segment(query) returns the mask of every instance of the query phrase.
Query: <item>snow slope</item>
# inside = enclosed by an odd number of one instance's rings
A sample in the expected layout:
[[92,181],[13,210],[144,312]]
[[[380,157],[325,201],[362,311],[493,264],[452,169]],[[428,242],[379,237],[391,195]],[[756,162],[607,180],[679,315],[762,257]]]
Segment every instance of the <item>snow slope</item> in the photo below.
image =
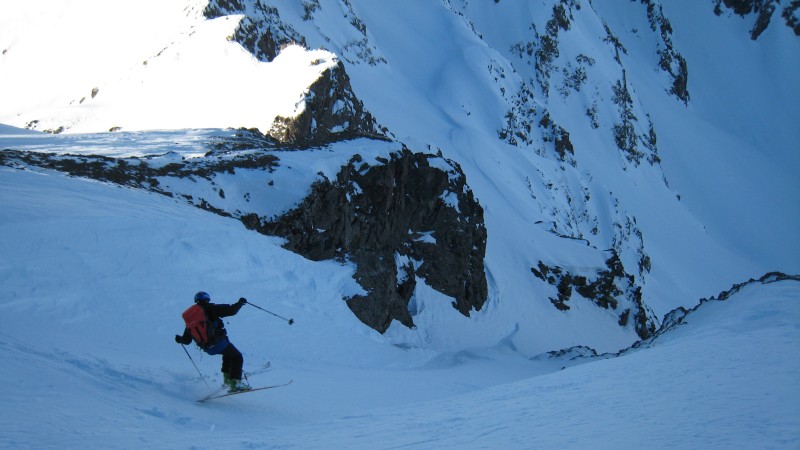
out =
[[[512,93],[533,74],[531,64],[509,48],[530,39],[532,22],[542,32],[554,2],[390,2],[321,0],[313,21],[303,20],[303,5],[293,0],[273,0],[282,18],[306,36],[310,51],[291,45],[271,63],[259,62],[229,38],[240,17],[202,20],[203,1],[74,2],[0,2],[0,122],[43,130],[66,126],[63,135],[42,135],[0,125],[0,148],[116,156],[199,157],[210,139],[231,134],[223,127],[268,127],[275,115],[296,114],[305,88],[336,60],[344,60],[355,92],[382,125],[415,151],[439,152],[459,163],[484,210],[489,237],[485,262],[491,295],[483,310],[466,319],[448,306],[451,300],[420,283],[414,297],[416,330],[394,325],[382,336],[362,326],[340,299],[360,291],[351,266],[332,261],[311,262],[280,248],[281,240],[248,233],[238,221],[221,218],[166,197],[44,171],[0,168],[0,297],[3,413],[0,447],[302,448],[467,447],[673,447],[797,447],[800,443],[797,282],[750,286],[726,302],[704,304],[684,325],[624,357],[584,363],[530,357],[577,344],[614,352],[634,342],[635,332],[617,325],[617,313],[576,299],[568,315],[549,304],[555,290],[529,272],[540,261],[580,272],[602,268],[606,249],[619,244],[626,269],[634,273],[642,250],[652,259],[652,271],[636,274],[657,317],[766,271],[800,272],[798,127],[800,41],[785,27],[771,26],[757,42],[750,42],[746,24],[736,16],[714,17],[710,3],[684,0],[662,4],[675,29],[673,40],[689,64],[691,101],[686,105],[667,94],[668,81],[655,67],[643,4],[578,1],[571,28],[559,34],[562,53],[553,64],[565,67],[584,51],[596,59],[584,92],[535,98],[571,134],[577,164],[556,161],[537,145],[513,146],[498,139]],[[246,370],[256,371],[269,359],[272,369],[252,376],[253,385],[295,380],[286,388],[198,405],[194,401],[217,385],[219,360],[189,349],[206,382],[171,337],[183,329],[179,315],[200,288],[222,303],[242,297],[296,322],[293,326],[249,306],[228,322],[233,340],[246,356]],[[651,119],[658,134],[660,166],[626,164],[608,132],[618,114],[608,97],[625,70],[643,127]],[[287,189],[269,206],[279,213],[303,194],[318,170],[331,171],[360,147],[346,143],[336,152],[298,152],[283,156],[301,175],[284,171]],[[607,24],[629,49],[618,65],[603,27]],[[593,128],[584,110],[596,100],[601,128]],[[377,64],[363,62],[358,51],[368,49]],[[565,78],[556,70],[550,82],[556,87]],[[389,152],[398,141],[368,151]]]
[[[797,153],[800,87],[792,81],[800,66],[800,41],[777,20],[757,41],[750,41],[745,19],[727,14],[717,18],[708,2],[678,1],[661,5],[674,30],[675,48],[688,59],[690,100],[686,105],[668,94],[669,83],[658,68],[644,5],[635,1],[623,8],[607,2],[570,1],[571,28],[558,33],[560,53],[553,67],[569,69],[577,54],[594,58],[584,90],[567,95],[555,93],[564,78],[558,69],[551,74],[552,95],[538,96],[533,103],[569,130],[578,163],[573,167],[542,156],[537,145],[514,147],[498,139],[513,93],[535,73],[531,61],[518,57],[511,47],[532,40],[532,26],[542,34],[554,2],[468,2],[461,0],[416,3],[359,1],[271,1],[281,20],[305,38],[311,50],[289,46],[271,63],[258,62],[230,37],[241,16],[202,19],[203,0],[156,2],[151,0],[108,7],[105,2],[4,3],[0,25],[0,122],[22,127],[37,119],[40,130],[66,126],[65,132],[192,128],[259,127],[266,131],[276,115],[294,115],[306,86],[340,58],[345,62],[355,93],[381,124],[414,150],[436,149],[460,163],[477,198],[485,205],[488,235],[518,238],[488,240],[487,269],[495,282],[494,297],[518,300],[548,290],[529,279],[529,269],[539,261],[573,268],[602,265],[603,254],[594,254],[591,262],[572,259],[575,243],[552,238],[553,233],[590,240],[598,250],[618,246],[626,268],[633,273],[644,251],[652,262],[652,271],[638,274],[646,302],[658,317],[690,299],[706,295],[745,278],[773,270],[800,273],[797,194],[800,163]],[[651,119],[657,133],[661,166],[630,168],[623,163],[608,130],[617,120],[610,89],[624,73],[630,84],[641,126]],[[627,49],[617,64],[606,36],[606,25]],[[600,128],[594,129],[584,110],[595,102]],[[628,226],[641,233],[641,239],[617,231]],[[53,37],[58,35],[60,52],[50,52]],[[315,4],[312,20],[306,20],[306,7]],[[575,205],[576,198],[590,198],[585,205]],[[513,252],[516,262],[504,261]]]
[[[447,352],[391,344],[389,340],[365,329],[338,299],[359,289],[351,277],[352,267],[330,262],[311,262],[282,249],[278,241],[247,232],[238,221],[222,218],[161,196],[50,173],[0,168],[0,278],[3,288],[0,312],[5,319],[0,342],[5,368],[0,375],[4,413],[0,431],[2,448],[331,448],[432,448],[518,448],[555,447],[662,448],[796,447],[800,441],[800,361],[797,351],[800,340],[800,284],[795,281],[749,286],[724,302],[708,302],[686,319],[687,324],[661,336],[649,346],[620,357],[577,365],[569,361],[528,359],[509,345]],[[245,370],[256,371],[268,359],[272,369],[250,377],[254,386],[294,380],[288,387],[199,404],[193,401],[213,389],[205,385],[172,337],[183,329],[179,315],[199,287],[208,291],[217,302],[234,301],[239,295],[296,322],[292,325],[248,306],[227,321],[231,337],[246,357]],[[219,383],[219,359],[188,350],[212,387]]]
[[[207,2],[194,0],[151,0],[140,2],[118,2],[112,5],[102,0],[42,2],[36,5],[7,1],[2,2],[3,16],[0,20],[0,43],[3,53],[0,59],[0,122],[23,127],[36,119],[40,130],[65,128],[72,132],[96,132],[119,128],[130,131],[160,129],[246,127],[268,131],[276,115],[293,117],[303,110],[303,92],[323,71],[336,63],[336,56],[323,50],[307,50],[297,46],[289,46],[272,63],[262,63],[230,38],[242,17],[230,16],[207,21],[201,13]],[[54,49],[53,39],[59,39]]]
[[[665,172],[673,186],[710,235],[742,255],[753,255],[797,273],[800,262],[800,239],[793,231],[800,216],[800,202],[795,201],[800,190],[797,174],[800,169],[800,131],[794,124],[800,117],[800,86],[794,74],[800,72],[800,40],[778,20],[756,41],[750,40],[743,18],[729,14],[716,21],[700,21],[707,14],[701,1],[664,2],[665,13],[672,19],[676,41],[691,68],[691,85],[693,89],[691,107],[681,113],[670,114],[671,132],[658,135],[671,150],[670,158],[664,158]],[[658,109],[653,112],[657,119],[667,111]]]
[[[800,85],[793,80],[800,67],[800,40],[785,26],[772,26],[760,41],[752,42],[737,16],[717,18],[707,1],[664,2],[665,13],[673,25],[676,47],[688,59],[691,99],[688,106],[670,96],[645,33],[631,31],[648,29],[645,6],[633,2],[624,8],[613,2],[578,2],[582,8],[572,10],[572,29],[559,33],[560,52],[556,67],[565,66],[578,54],[587,53],[596,59],[586,88],[579,95],[538,97],[535,106],[547,106],[553,119],[568,128],[578,162],[575,168],[538,157],[536,146],[517,148],[498,142],[497,135],[508,107],[503,95],[534,74],[529,62],[516,59],[510,50],[512,44],[530,40],[532,23],[542,32],[554,2],[450,2],[419,2],[409,9],[398,3],[357,2],[357,11],[368,26],[368,39],[389,63],[385,65],[353,65],[350,69],[355,91],[363,94],[366,107],[402,140],[441,148],[445,155],[460,162],[476,195],[487,207],[487,224],[490,234],[521,237],[503,242],[490,239],[488,267],[500,279],[512,268],[500,268],[497,260],[522,247],[546,262],[560,262],[558,254],[572,251],[550,249],[531,222],[552,223],[564,209],[582,212],[568,200],[588,195],[587,213],[602,231],[596,238],[586,231],[582,234],[600,248],[610,248],[615,238],[613,228],[627,217],[635,218],[654,267],[645,277],[643,292],[659,317],[689,298],[700,297],[739,280],[777,268],[792,273],[800,272],[800,240],[794,231],[800,223],[797,204],[800,132],[794,124],[800,121]],[[650,114],[658,137],[660,167],[626,168],[604,129],[616,121],[609,86],[624,70],[636,97],[640,123]],[[609,26],[628,50],[620,68],[605,42],[604,24]],[[584,111],[592,101],[599,101],[600,129],[593,129]],[[622,256],[626,269],[635,266],[635,258],[626,251]],[[521,263],[512,277],[516,282],[527,268]],[[525,294],[507,290],[502,295],[518,299]],[[567,235],[577,234],[569,225],[558,223]],[[555,71],[551,85],[557,86],[560,74]],[[529,236],[538,243],[527,243],[521,236]],[[500,286],[513,281],[499,279]]]

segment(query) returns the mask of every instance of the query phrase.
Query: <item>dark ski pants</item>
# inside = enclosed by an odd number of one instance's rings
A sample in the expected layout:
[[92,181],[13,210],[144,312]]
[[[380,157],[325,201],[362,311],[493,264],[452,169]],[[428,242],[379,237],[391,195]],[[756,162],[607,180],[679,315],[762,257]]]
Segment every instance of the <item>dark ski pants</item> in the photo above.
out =
[[239,350],[231,343],[222,351],[222,366],[221,371],[228,374],[229,377],[236,380],[241,380],[242,376],[243,357]]

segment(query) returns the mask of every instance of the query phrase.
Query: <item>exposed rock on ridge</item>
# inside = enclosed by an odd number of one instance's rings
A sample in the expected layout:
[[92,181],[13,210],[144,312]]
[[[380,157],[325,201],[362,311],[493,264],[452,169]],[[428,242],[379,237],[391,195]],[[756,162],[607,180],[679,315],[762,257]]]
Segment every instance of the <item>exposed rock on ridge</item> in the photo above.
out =
[[621,311],[618,316],[618,324],[624,327],[632,323],[633,328],[641,339],[646,339],[655,332],[657,323],[654,319],[654,314],[645,304],[642,298],[641,287],[636,284],[635,277],[627,273],[616,251],[611,250],[612,255],[606,262],[606,269],[599,269],[593,274],[589,276],[570,272],[557,266],[550,267],[539,261],[537,268],[530,268],[535,276],[557,288],[557,298],[550,298],[551,303],[559,310],[566,311],[570,309],[568,303],[576,293],[603,308]]
[[[297,117],[277,117],[267,134],[279,142],[300,145],[314,145],[330,140],[337,135],[343,138],[358,136],[384,136],[387,130],[380,130],[373,116],[365,109],[361,100],[354,94],[344,65],[340,62],[335,66],[325,71],[315,83],[311,85],[303,100],[305,107]],[[204,11],[205,17],[214,18],[226,15],[239,14],[244,15],[232,38],[239,43],[261,61],[270,62],[276,57],[282,48],[290,44],[306,45],[306,39],[289,24],[281,20],[277,7],[266,5],[262,1],[244,2],[237,0],[211,0]]]
[[[718,16],[722,14],[722,7],[728,8],[741,17],[745,17],[751,15],[755,16],[754,24],[750,31],[751,40],[757,40],[764,31],[769,27],[773,15],[781,5],[780,0],[715,0],[715,4],[714,13]],[[796,12],[800,9],[800,1],[796,0],[792,0],[785,3],[788,3],[780,12],[781,17],[785,20],[785,25],[792,29],[796,36],[800,36],[800,21]]]
[[277,56],[281,48],[289,44],[298,44],[306,47],[305,38],[298,33],[291,25],[282,21],[277,8],[267,5],[260,1],[255,2],[235,0],[210,0],[204,11],[205,17],[212,19],[228,15],[239,14],[244,15],[232,38],[262,61],[270,62]]
[[357,266],[356,279],[368,294],[349,297],[348,305],[360,320],[380,332],[385,332],[394,319],[409,327],[414,325],[409,303],[419,277],[434,289],[456,299],[452,305],[467,317],[472,309],[480,310],[488,295],[483,263],[486,245],[486,231],[483,221],[483,210],[468,188],[463,174],[457,164],[433,155],[411,152],[405,149],[372,166],[356,155],[339,173],[334,180],[324,180],[315,184],[310,195],[295,209],[274,221],[265,221],[254,215],[241,218],[246,226],[267,234],[282,236],[288,240],[286,247],[311,259],[317,260],[335,258],[352,260]]
[[276,118],[268,134],[282,143],[313,145],[329,140],[335,137],[372,136],[384,137],[386,130],[379,131],[377,123],[371,114],[365,110],[363,104],[355,95],[350,84],[350,80],[343,65],[340,61],[337,65],[325,71],[319,79],[311,86],[305,99],[305,109],[299,116],[287,118],[283,117]]

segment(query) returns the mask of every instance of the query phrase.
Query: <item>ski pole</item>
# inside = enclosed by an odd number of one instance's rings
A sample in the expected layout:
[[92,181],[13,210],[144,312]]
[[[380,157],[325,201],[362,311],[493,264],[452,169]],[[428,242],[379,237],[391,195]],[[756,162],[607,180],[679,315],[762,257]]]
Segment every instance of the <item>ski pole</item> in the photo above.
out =
[[203,381],[206,385],[206,386],[210,388],[210,387],[202,374],[192,358],[189,353],[185,346],[186,345],[181,344],[184,350],[195,368]]
[[293,319],[286,319],[286,318],[260,307],[248,301],[246,304],[250,305],[270,314],[274,316],[287,321],[290,326],[294,323]]

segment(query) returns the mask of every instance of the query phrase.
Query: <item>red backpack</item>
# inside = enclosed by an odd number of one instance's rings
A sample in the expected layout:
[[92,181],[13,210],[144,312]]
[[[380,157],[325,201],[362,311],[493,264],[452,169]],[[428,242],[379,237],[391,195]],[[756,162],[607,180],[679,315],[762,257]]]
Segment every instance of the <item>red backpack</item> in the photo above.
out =
[[216,323],[208,318],[205,310],[202,306],[195,304],[183,312],[182,316],[186,324],[186,327],[190,332],[197,345],[204,349],[213,345],[219,340],[218,336]]

